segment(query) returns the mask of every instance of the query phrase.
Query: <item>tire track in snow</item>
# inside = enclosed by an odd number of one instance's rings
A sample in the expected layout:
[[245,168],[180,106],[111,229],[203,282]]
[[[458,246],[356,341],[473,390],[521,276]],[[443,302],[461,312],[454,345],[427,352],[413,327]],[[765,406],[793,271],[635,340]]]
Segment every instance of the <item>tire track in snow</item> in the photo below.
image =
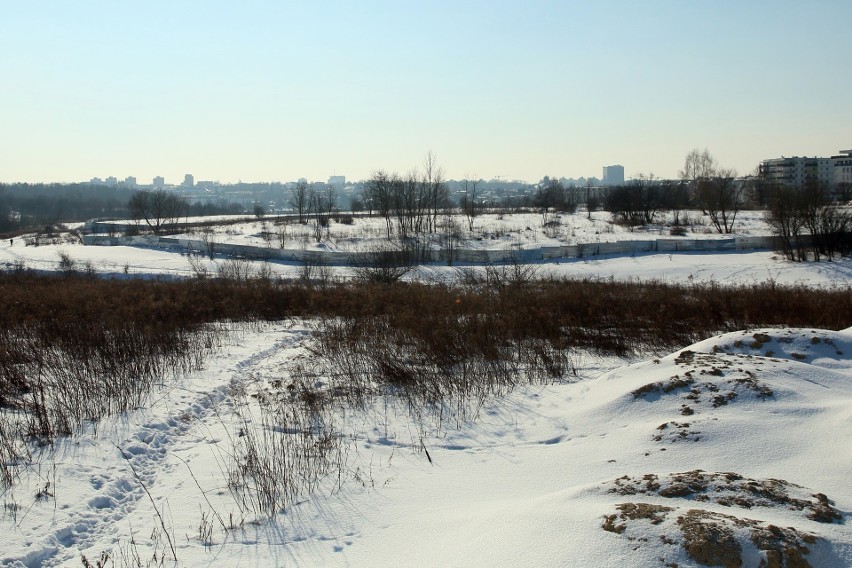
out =
[[[91,468],[91,485],[94,492],[88,499],[85,512],[52,534],[43,544],[25,557],[16,559],[3,559],[4,563],[22,566],[52,566],[79,561],[79,555],[115,529],[116,524],[133,512],[143,498],[149,503],[140,482],[150,489],[156,482],[171,448],[199,422],[217,412],[217,408],[230,400],[230,391],[251,377],[251,370],[284,348],[297,344],[305,334],[301,330],[275,330],[267,332],[277,334],[283,332],[285,337],[275,341],[273,345],[237,362],[229,380],[207,392],[201,393],[188,405],[176,405],[176,409],[165,416],[145,423],[133,434],[122,441],[119,445],[127,461],[120,466],[102,469]],[[162,503],[157,506],[162,514]],[[180,391],[177,387],[169,392]],[[129,465],[137,472],[135,476]],[[100,554],[99,549],[92,557]]]

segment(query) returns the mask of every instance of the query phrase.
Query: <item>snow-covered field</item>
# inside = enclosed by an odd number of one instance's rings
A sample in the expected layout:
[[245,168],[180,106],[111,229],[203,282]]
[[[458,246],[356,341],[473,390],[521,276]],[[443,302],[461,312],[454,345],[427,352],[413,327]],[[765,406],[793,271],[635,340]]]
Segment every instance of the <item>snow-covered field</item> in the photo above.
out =
[[298,320],[237,332],[201,372],[165,385],[147,406],[59,444],[52,458],[31,469],[4,499],[1,563],[12,566],[80,565],[81,553],[94,563],[105,550],[116,565],[144,565],[156,555],[170,565],[172,545],[181,566],[673,566],[700,566],[696,559],[741,557],[744,566],[756,566],[774,554],[799,554],[814,566],[852,566],[852,534],[847,525],[852,504],[852,329],[841,332],[801,329],[754,330],[712,338],[662,357],[634,362],[579,356],[576,382],[520,389],[481,408],[478,419],[418,429],[400,409],[369,408],[344,419],[344,477],[324,479],[319,490],[269,520],[242,508],[227,489],[227,471],[243,428],[253,427],[252,396],[287,378],[288,363],[301,356],[308,329]]
[[[768,280],[785,284],[805,283],[809,285],[847,285],[852,279],[852,262],[848,259],[831,262],[793,264],[770,251],[718,253],[638,254],[634,255],[553,260],[537,265],[540,276],[593,277],[624,279],[660,279],[675,282],[763,282]],[[201,270],[215,276],[227,258],[189,257],[178,252],[153,248],[84,246],[70,239],[66,243],[24,247],[25,238],[17,238],[11,246],[8,240],[0,241],[0,269],[12,270],[22,266],[38,270],[58,271],[63,254],[73,261],[77,270],[90,269],[104,276],[125,277],[175,276],[191,277]],[[465,229],[461,248],[503,250],[510,247],[529,248],[581,243],[669,238],[668,229],[661,225],[633,231],[610,222],[608,213],[596,212],[590,221],[583,213],[560,216],[557,236],[542,227],[542,216],[533,213],[501,216],[492,214],[475,217],[473,233]],[[353,226],[332,222],[331,237],[316,243],[310,227],[291,222],[278,226],[273,219],[213,227],[209,237],[219,243],[278,247],[282,242],[265,240],[262,234],[284,233],[287,240],[283,243],[286,248],[333,251],[362,250],[373,241],[380,241],[384,232],[384,220],[374,219],[355,219]],[[735,227],[737,236],[761,236],[770,234],[760,212],[743,211]],[[458,270],[438,263],[420,267],[408,275],[408,279],[452,279]],[[272,262],[263,267],[273,275],[288,279],[303,276],[303,266],[297,262]],[[697,211],[685,214],[694,222],[684,239],[716,239],[722,236],[703,224]],[[326,274],[332,278],[349,279],[353,273],[347,266],[326,267]],[[197,239],[204,236],[197,230],[179,236]],[[246,260],[258,271],[263,263]],[[455,221],[462,226],[467,220],[458,215]]]
[[[44,451],[3,496],[0,564],[12,566],[81,566],[83,554],[92,565],[117,566],[172,565],[173,550],[180,566],[694,566],[707,565],[780,566],[852,566],[852,328],[839,332],[814,329],[761,329],[726,334],[671,352],[630,360],[576,354],[577,376],[567,383],[520,387],[505,397],[490,400],[473,419],[415,424],[404,409],[381,401],[339,417],[341,471],[321,479],[317,489],[270,519],[240,502],[227,486],[246,430],[262,428],[256,398],[289,383],[294,362],[307,360],[311,322],[295,320],[262,325],[236,325],[202,369],[182,378],[166,378],[145,406],[116,419],[102,421]],[[769,251],[745,253],[653,255],[544,263],[537,268],[542,275],[730,283],[773,282],[849,286],[851,262],[789,263]],[[58,270],[61,251],[83,267],[117,276],[192,275],[186,257],[160,250],[66,244],[25,248],[18,240],[0,243],[0,266]],[[407,277],[446,279],[457,269],[430,265]],[[271,264],[282,277],[298,277],[299,265]],[[347,277],[348,268],[334,267],[334,276]],[[205,261],[214,275],[220,260]]]
[[[476,216],[471,222],[463,215],[437,216],[438,233],[445,232],[450,225],[462,241],[461,248],[496,249],[511,247],[522,249],[587,243],[650,239],[670,236],[672,219],[671,213],[659,213],[657,224],[632,229],[612,222],[610,213],[598,211],[589,216],[581,211],[575,214],[551,213],[544,215],[537,213],[488,213]],[[273,216],[261,219],[247,219],[231,218],[229,223],[192,229],[173,235],[180,238],[209,238],[218,243],[257,246],[270,246],[291,249],[350,251],[362,250],[387,237],[386,219],[377,216],[367,217],[342,214],[332,218],[327,232],[323,231],[319,242],[316,237],[314,220],[310,217],[303,225],[291,216],[279,219]],[[679,216],[685,232],[684,239],[717,239],[732,236],[719,234],[699,211],[683,211]],[[742,236],[764,236],[772,233],[765,222],[763,211],[741,211],[734,226],[734,234]],[[186,223],[210,223],[212,219],[226,221],[230,218],[187,218]],[[351,224],[336,221],[350,216]],[[132,224],[137,222],[125,220],[119,224]],[[392,226],[396,227],[396,220],[392,218]]]

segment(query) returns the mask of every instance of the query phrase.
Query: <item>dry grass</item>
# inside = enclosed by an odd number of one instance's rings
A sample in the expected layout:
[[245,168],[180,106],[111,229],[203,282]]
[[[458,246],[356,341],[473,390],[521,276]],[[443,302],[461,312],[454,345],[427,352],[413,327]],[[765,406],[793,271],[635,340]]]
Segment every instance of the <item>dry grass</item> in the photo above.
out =
[[[346,284],[330,282],[322,286],[249,277],[195,279],[190,281],[104,280],[70,272],[62,277],[37,276],[24,270],[0,274],[0,442],[1,484],[14,482],[14,464],[27,460],[31,442],[50,443],[55,436],[71,434],[81,422],[98,420],[140,406],[161,378],[195,368],[217,340],[212,322],[278,320],[291,316],[315,319],[313,365],[294,370],[294,377],[309,385],[317,372],[332,378],[332,390],[323,393],[304,388],[267,404],[262,419],[269,428],[246,437],[232,487],[278,479],[300,479],[299,487],[273,484],[242,496],[255,509],[271,513],[316,484],[312,472],[323,475],[341,461],[333,430],[306,428],[338,403],[356,407],[379,395],[401,399],[416,420],[466,416],[488,398],[506,392],[519,383],[570,379],[574,370],[572,355],[577,349],[612,354],[665,351],[722,331],[777,325],[834,329],[849,327],[852,301],[849,288],[819,289],[769,284],[732,287],[582,280],[537,279],[533,272],[509,266],[488,270],[482,278],[471,275],[458,285],[363,281]],[[282,437],[273,429],[291,424],[302,438]],[[282,452],[297,461],[285,465],[274,461]]]
[[32,275],[25,272],[0,274],[0,325],[8,327],[34,321],[76,324],[92,319],[111,327],[133,321],[153,330],[194,329],[205,323],[227,320],[275,320],[290,316],[383,317],[399,328],[430,328],[436,323],[475,318],[491,333],[519,339],[532,338],[563,341],[569,346],[619,352],[659,345],[666,349],[718,331],[777,325],[842,329],[851,325],[852,293],[849,288],[818,289],[769,283],[725,288],[715,284],[680,286],[651,282],[618,282],[603,280],[536,279],[524,276],[476,280],[457,286],[410,283],[389,284],[366,282],[331,285],[321,288],[264,279],[168,281],[148,280],[103,280],[80,277],[58,278]]

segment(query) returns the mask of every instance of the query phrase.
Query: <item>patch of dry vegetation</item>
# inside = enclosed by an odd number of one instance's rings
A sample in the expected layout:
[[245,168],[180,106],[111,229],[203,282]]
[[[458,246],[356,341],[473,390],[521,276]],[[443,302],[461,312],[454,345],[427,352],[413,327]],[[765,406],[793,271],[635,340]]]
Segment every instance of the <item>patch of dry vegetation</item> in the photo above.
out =
[[[706,566],[738,567],[743,565],[743,547],[747,543],[759,550],[761,567],[811,567],[807,559],[811,547],[820,540],[818,536],[794,527],[783,527],[742,516],[695,508],[695,502],[721,505],[735,510],[744,509],[757,513],[758,508],[782,508],[802,513],[805,518],[816,522],[835,523],[843,518],[826,496],[779,479],[750,479],[733,472],[707,472],[695,470],[663,476],[648,474],[641,477],[623,476],[608,484],[607,492],[625,496],[664,497],[671,505],[631,502],[616,505],[617,512],[604,517],[602,528],[641,544],[648,541],[648,529],[641,526],[643,522],[655,527],[661,542],[672,547],[682,547],[693,561]],[[677,505],[684,500],[690,504],[685,512]],[[664,557],[659,557],[662,565],[675,566]]]
[[[677,514],[674,522],[658,528],[659,540],[672,549],[682,547],[689,557],[700,565],[738,568],[743,565],[743,548],[746,543],[753,545],[760,554],[760,568],[811,568],[807,556],[811,551],[810,547],[820,541],[819,537],[792,527],[785,528],[751,519],[699,509],[689,509],[682,514]],[[604,517],[603,530],[615,533],[635,543],[637,549],[650,539],[646,536],[638,536],[639,532],[647,534],[641,527],[641,522],[655,526],[662,525],[676,509],[651,503],[620,503],[616,507],[618,512]],[[664,555],[658,558],[662,566],[677,567],[677,562],[668,561]]]
[[[521,381],[541,382],[570,379],[574,371],[572,353],[578,349],[616,355],[662,350],[692,342],[719,331],[780,324],[835,329],[848,327],[852,298],[848,290],[762,285],[730,288],[713,285],[686,286],[590,280],[536,279],[532,272],[510,267],[488,270],[481,279],[472,273],[458,285],[363,281],[346,284],[329,282],[317,287],[309,281],[281,282],[268,277],[200,278],[186,281],[104,280],[72,272],[60,277],[37,276],[23,270],[0,274],[0,446],[4,484],[13,483],[14,464],[27,459],[29,443],[71,433],[83,421],[95,421],[139,406],[162,377],[199,366],[207,350],[218,343],[210,324],[229,320],[245,322],[307,317],[317,321],[312,338],[313,356],[291,372],[296,389],[265,405],[261,424],[283,421],[304,435],[297,441],[246,436],[231,487],[264,493],[242,496],[253,508],[271,512],[292,501],[296,492],[314,487],[313,471],[322,474],[339,462],[331,421],[317,419],[336,405],[359,407],[374,396],[392,396],[404,402],[415,418],[461,416],[475,410],[486,398],[504,393]],[[677,392],[704,384],[692,371],[650,391]],[[275,452],[291,452],[294,465],[278,471]],[[732,393],[740,387],[760,391],[745,375],[732,378]],[[716,364],[706,375],[728,375],[728,368]],[[325,388],[309,388],[321,374],[330,380]],[[291,488],[287,479],[303,480]]]
[[472,279],[459,286],[406,283],[389,284],[362,282],[315,287],[298,282],[281,282],[265,278],[232,280],[211,278],[187,281],[105,280],[80,277],[58,278],[32,275],[25,272],[0,274],[0,325],[14,325],[33,320],[81,321],[95,317],[110,322],[141,322],[158,329],[190,328],[208,322],[228,320],[277,320],[292,316],[385,317],[396,326],[426,326],[455,319],[487,316],[489,326],[496,326],[495,333],[515,339],[534,338],[563,341],[569,346],[621,353],[652,348],[660,350],[693,342],[711,333],[775,325],[837,329],[851,325],[852,299],[849,289],[813,289],[802,286],[781,286],[770,283],[737,287],[709,285],[674,286],[668,284],[587,280],[539,279],[510,271],[503,279]]
[[655,474],[647,474],[641,478],[624,476],[613,481],[607,491],[621,495],[655,495],[666,498],[686,498],[694,501],[715,503],[727,507],[737,507],[747,509],[755,507],[783,507],[790,510],[804,512],[806,518],[817,522],[828,523],[838,522],[842,517],[829,499],[822,493],[810,493],[803,487],[778,479],[751,479],[732,472],[705,472],[700,469],[686,472],[671,474],[663,478]]
[[[700,411],[702,407],[718,408],[726,405],[746,394],[759,400],[766,400],[773,397],[774,393],[768,385],[759,380],[755,372],[738,366],[736,358],[721,357],[715,354],[697,353],[687,350],[680,353],[675,360],[676,365],[686,368],[682,374],[677,374],[664,381],[649,383],[635,390],[631,393],[635,399],[652,399],[667,395],[676,395],[682,400],[680,415],[691,416]],[[667,430],[669,423],[680,430],[679,439],[695,436],[699,433],[684,430],[690,426],[686,423],[671,422],[660,425],[657,430]],[[653,437],[657,441],[662,440],[662,435],[658,434]]]

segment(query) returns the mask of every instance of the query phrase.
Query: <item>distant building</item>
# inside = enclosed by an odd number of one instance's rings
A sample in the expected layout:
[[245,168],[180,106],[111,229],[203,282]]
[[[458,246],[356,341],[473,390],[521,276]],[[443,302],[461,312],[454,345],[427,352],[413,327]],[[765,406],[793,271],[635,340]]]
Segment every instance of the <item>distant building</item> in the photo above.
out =
[[816,181],[829,185],[834,185],[834,162],[833,158],[803,157],[787,157],[765,160],[761,163],[759,171],[766,180],[786,185],[797,186]]
[[346,184],[346,180],[345,176],[341,176],[333,175],[328,178],[328,185],[332,186],[335,190],[342,190]]
[[90,181],[91,184],[100,185],[101,185],[104,183],[102,179],[98,177],[92,177]]
[[767,181],[794,187],[816,182],[825,185],[837,197],[846,194],[849,186],[852,182],[852,150],[841,150],[839,154],[829,158],[819,157],[785,157],[763,160],[759,167],[760,176]]
[[602,183],[605,185],[611,185],[616,186],[623,185],[625,180],[624,173],[624,167],[620,165],[603,166],[603,176]]
[[833,156],[832,155],[834,175],[834,182],[835,186],[846,185],[852,184],[852,150],[841,150],[839,155]]
[[161,176],[157,176],[153,178],[152,186],[156,189],[163,189],[165,185],[165,182],[163,177]]
[[133,176],[129,176],[125,179],[124,183],[127,187],[131,188],[135,188],[137,185],[137,179]]
[[182,184],[183,187],[194,187],[194,178],[192,174],[185,174],[185,176],[184,180]]

